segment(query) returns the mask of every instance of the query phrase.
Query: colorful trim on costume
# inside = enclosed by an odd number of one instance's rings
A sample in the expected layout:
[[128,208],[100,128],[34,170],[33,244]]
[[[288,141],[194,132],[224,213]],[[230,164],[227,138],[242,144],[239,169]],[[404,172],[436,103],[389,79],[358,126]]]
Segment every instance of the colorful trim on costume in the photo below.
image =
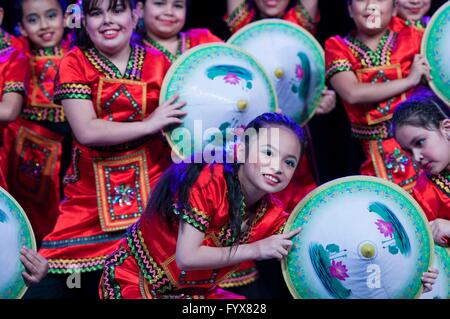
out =
[[204,233],[206,232],[209,226],[210,220],[211,218],[204,212],[196,208],[187,209],[183,208],[180,208],[174,203],[173,208],[175,214],[180,216],[181,219],[186,222],[200,231]]
[[445,170],[445,171],[437,175],[435,175],[429,176],[430,180],[445,194],[449,197],[450,197],[450,171]]
[[352,64],[346,59],[339,59],[337,60],[333,60],[331,64],[327,66],[326,71],[326,78],[329,79],[338,73],[348,71],[352,71]]
[[63,55],[63,51],[61,46],[54,46],[56,47],[41,48],[37,49],[33,49],[32,52],[33,55],[39,57],[45,56],[48,57],[55,56],[62,57]]
[[301,0],[298,0],[298,2],[296,6],[295,5],[295,10],[296,16],[300,25],[311,32],[311,31],[315,31],[318,23],[318,21],[312,17],[308,11],[303,5]]
[[233,272],[230,276],[223,281],[218,284],[222,288],[226,288],[239,287],[247,285],[253,282],[255,282],[258,277],[258,271],[256,267],[250,267],[250,268],[240,271]]
[[256,225],[266,213],[268,204],[266,200],[264,199],[263,199],[260,204],[254,217],[251,225],[247,230],[246,232],[240,241],[240,245],[241,244],[247,243],[250,237],[251,233],[251,232]]
[[79,162],[81,154],[81,150],[77,147],[74,147],[73,151],[72,152],[71,166],[73,174],[66,174],[63,179],[63,184],[65,185],[71,183],[76,183],[80,178]]
[[353,137],[358,139],[369,140],[387,139],[392,137],[392,133],[390,129],[391,125],[391,120],[385,121],[377,125],[373,125],[367,126],[369,125],[352,124],[351,128]]
[[105,258],[106,260],[107,256],[101,256],[97,257],[78,259],[48,259],[49,271],[47,271],[51,274],[69,274],[79,272],[91,272],[103,269]]
[[[376,145],[376,149],[371,145],[369,146],[373,165],[375,169],[376,173],[378,177],[386,179],[402,187],[409,192],[411,192],[416,183],[416,181],[419,175],[419,169],[416,163],[409,158],[409,157],[397,147],[393,153],[386,153],[383,147],[383,140],[368,141]],[[392,174],[399,171],[403,171],[408,165],[412,165],[415,171],[415,175],[411,177],[400,182],[396,182]]]
[[148,284],[152,286],[152,294],[162,294],[173,289],[173,287],[163,270],[157,263],[150,254],[146,245],[141,231],[139,227],[140,223],[139,221],[130,227],[127,231],[126,239],[132,254],[136,260],[142,273],[148,282]]
[[138,81],[140,81],[142,74],[142,70],[145,59],[146,52],[145,48],[136,45],[132,45],[130,55],[125,72],[123,76],[117,67],[107,58],[103,55],[94,47],[88,49],[83,51],[84,54],[89,61],[93,66],[97,70],[108,78],[119,79],[128,79]]
[[397,38],[397,33],[391,30],[387,30],[381,39],[376,50],[374,51],[367,47],[364,43],[350,35],[346,36],[344,39],[345,44],[346,44],[361,63],[364,68],[379,66],[390,65],[391,63],[391,53],[394,45]]
[[11,45],[12,40],[10,35],[0,28],[0,55],[2,55],[14,48]]
[[274,234],[282,234],[284,231],[287,221],[286,219],[286,223],[285,221],[280,227]]
[[108,233],[92,236],[73,238],[65,240],[49,241],[42,241],[41,248],[51,249],[71,247],[76,246],[103,243],[120,240],[125,236],[125,232],[124,231],[111,234]]
[[212,270],[211,277],[207,279],[201,280],[186,280],[186,275],[187,275],[186,271],[182,271],[180,272],[180,276],[178,282],[182,285],[198,285],[213,284],[215,283],[217,279],[218,271],[219,270],[216,269]]
[[243,23],[245,20],[247,24],[248,23],[252,22],[255,18],[256,14],[254,9],[246,2],[248,1],[243,1],[240,6],[239,6],[227,17],[225,21],[229,28],[232,33],[236,32]]
[[[159,43],[148,36],[146,36],[143,40],[143,42],[146,46],[151,47],[163,53],[169,60],[172,64],[183,52],[185,52],[186,47],[182,44],[185,42],[186,37],[183,33],[179,33],[178,36],[178,42],[177,47],[176,54],[174,55],[167,49]],[[183,49],[184,46],[184,51]]]
[[101,282],[102,293],[103,299],[122,299],[122,296],[120,286],[116,280],[115,275],[115,268],[123,264],[123,262],[131,255],[125,250],[126,249],[122,247],[117,250],[105,260]]
[[55,103],[65,99],[81,99],[92,100],[92,92],[91,88],[88,84],[80,83],[64,83],[59,85],[55,88],[54,99]]
[[419,30],[425,30],[430,19],[429,17],[422,17],[422,18],[413,22],[409,20],[404,20],[406,26],[413,27]]
[[[98,212],[101,226],[103,231],[108,232],[125,229],[137,221],[145,209],[145,206],[151,190],[150,189],[149,176],[145,173],[147,165],[147,155],[144,149],[141,149],[134,152],[134,153],[118,157],[95,157],[93,160],[97,197]],[[114,176],[116,172],[122,176],[129,174],[126,179],[122,178],[118,181],[114,181]]]
[[3,89],[3,94],[10,93],[24,93],[26,92],[25,85],[23,82],[11,81],[7,81],[9,82],[5,82]]
[[20,116],[25,119],[33,121],[48,121],[56,123],[66,122],[64,110],[62,106],[48,107],[40,107],[36,106],[31,108],[24,108],[21,113]]

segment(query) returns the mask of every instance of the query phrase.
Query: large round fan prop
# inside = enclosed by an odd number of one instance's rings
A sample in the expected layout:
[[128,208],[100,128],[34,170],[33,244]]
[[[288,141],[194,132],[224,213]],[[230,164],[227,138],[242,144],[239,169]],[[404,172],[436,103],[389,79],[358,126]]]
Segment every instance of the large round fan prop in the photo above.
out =
[[432,291],[425,293],[421,296],[421,299],[450,299],[450,248],[444,248],[438,245],[435,245],[434,254],[434,260],[433,267],[439,270],[439,274],[437,280],[433,287]]
[[33,232],[30,224],[23,210],[20,206],[4,189],[0,187],[0,279],[0,299],[10,299],[21,298],[26,291],[27,287],[22,276],[24,268],[20,260],[20,250],[24,245],[36,251],[36,245]]
[[237,136],[235,129],[244,127],[254,118],[266,112],[273,112],[278,110],[276,93],[266,73],[253,57],[236,47],[225,44],[207,44],[193,48],[181,56],[170,68],[164,80],[160,97],[160,102],[164,101],[178,93],[180,101],[187,101],[186,106],[182,109],[188,113],[183,119],[183,124],[166,131],[165,135],[174,152],[183,159],[189,158],[193,153],[213,154],[218,149],[223,149],[224,143]]
[[421,276],[427,270],[432,261],[433,242],[426,219],[421,209],[408,193],[398,186],[379,178],[363,176],[353,176],[335,180],[321,186],[312,192],[295,207],[285,227],[286,232],[302,227],[300,234],[293,238],[293,245],[287,257],[282,264],[284,277],[291,293],[295,298],[356,299],[417,298],[422,290]]
[[240,30],[229,39],[228,43],[236,45],[255,56],[267,71],[276,89],[280,107],[283,113],[293,118],[300,124],[305,124],[314,114],[316,109],[320,102],[321,95],[325,85],[325,66],[323,49],[314,37],[307,31],[301,27],[289,22],[278,19],[265,19],[250,24]]
[[429,84],[433,91],[444,101],[450,106],[450,59],[448,58],[450,55],[450,1],[441,7],[432,17],[426,29],[422,42],[421,52],[426,58],[431,68],[431,75],[433,79]]

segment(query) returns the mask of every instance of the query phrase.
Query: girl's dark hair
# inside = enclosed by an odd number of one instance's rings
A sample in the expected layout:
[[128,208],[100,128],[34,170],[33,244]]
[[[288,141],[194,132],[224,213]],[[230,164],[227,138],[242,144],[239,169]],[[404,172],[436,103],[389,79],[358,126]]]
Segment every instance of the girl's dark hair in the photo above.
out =
[[[23,3],[28,0],[16,0],[15,3],[15,11],[17,16],[17,20],[20,24],[23,18]],[[57,0],[61,8],[63,14],[63,16],[65,12],[68,5],[68,1],[66,0]]]
[[[255,2],[255,0],[246,0],[249,5],[256,11],[256,18],[259,20],[261,17],[259,10]],[[286,12],[297,5],[298,1],[299,0],[289,0],[288,6],[286,8]]]
[[404,125],[409,125],[424,128],[430,130],[434,130],[439,129],[442,121],[450,118],[450,108],[444,102],[431,92],[420,92],[420,93],[401,103],[396,109],[392,118],[391,132],[395,135],[396,129]]
[[[92,48],[94,45],[87,32],[84,26],[80,28],[75,29],[75,45],[82,49]],[[81,12],[83,17],[85,17],[97,6],[100,1],[107,1],[105,0],[81,0]],[[136,0],[109,0],[109,4],[108,9],[109,10],[116,8],[120,4],[124,4],[125,8],[129,8],[134,9],[136,6]]]
[[[191,210],[192,208],[189,203],[190,190],[192,186],[197,180],[201,172],[208,163],[204,162],[195,164],[193,160],[191,163],[185,163],[173,164],[163,175],[153,191],[147,206],[144,216],[149,216],[152,214],[158,214],[171,228],[180,217],[178,213],[183,210]],[[238,176],[238,171],[241,164],[237,163],[225,163],[223,165],[225,179],[227,186],[227,197],[229,204],[229,211],[230,227],[232,231],[233,245],[238,244],[243,234],[241,230],[242,223],[241,206],[244,200]],[[276,125],[283,126],[290,129],[295,133],[299,140],[303,151],[304,139],[304,133],[298,124],[288,117],[278,113],[264,113],[256,118],[247,125],[245,131],[252,128],[259,132],[260,128]],[[213,173],[213,165],[218,165],[212,162],[211,169],[211,180],[214,178]],[[249,216],[249,224],[251,224],[253,216]]]

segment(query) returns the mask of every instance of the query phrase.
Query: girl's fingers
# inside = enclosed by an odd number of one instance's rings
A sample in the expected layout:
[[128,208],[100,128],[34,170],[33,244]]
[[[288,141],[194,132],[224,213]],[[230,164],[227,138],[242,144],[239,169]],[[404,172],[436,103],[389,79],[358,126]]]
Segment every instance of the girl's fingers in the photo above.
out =
[[184,116],[188,113],[187,112],[179,110],[174,110],[170,112],[169,117],[177,117]]
[[36,280],[31,276],[27,273],[26,272],[22,272],[22,275],[27,283],[35,283],[38,281]]
[[36,266],[25,257],[23,255],[19,257],[24,266],[28,271],[33,273],[36,272],[37,272],[37,270]]
[[427,283],[428,284],[424,284],[423,283],[424,289],[425,287],[424,292],[428,292],[432,291],[432,285]]
[[184,107],[186,104],[186,102],[184,101],[180,102],[178,102],[172,105],[173,110],[174,109],[178,109]]
[[288,239],[293,237],[301,232],[301,227],[299,227],[299,228],[289,232],[283,235],[283,238]]

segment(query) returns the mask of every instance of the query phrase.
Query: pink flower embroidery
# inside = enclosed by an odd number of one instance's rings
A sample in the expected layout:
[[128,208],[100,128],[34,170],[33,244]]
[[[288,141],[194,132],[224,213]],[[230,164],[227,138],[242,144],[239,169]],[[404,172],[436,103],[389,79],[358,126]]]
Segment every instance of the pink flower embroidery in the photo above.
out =
[[346,273],[348,272],[346,265],[342,264],[342,262],[341,261],[335,262],[333,259],[332,264],[329,268],[331,276],[336,278],[342,281],[346,281],[344,280],[350,276]]
[[296,67],[295,75],[298,80],[302,80],[304,76],[304,71],[301,65],[299,64],[297,64]]
[[228,73],[224,78],[225,83],[232,84],[230,85],[235,85],[239,83],[240,81],[240,80],[234,73],[228,72]]
[[385,236],[383,237],[388,237],[388,235],[391,239],[393,236],[393,231],[394,231],[391,223],[387,222],[383,221],[385,220],[378,219],[376,223],[375,224],[377,225],[379,232]]

